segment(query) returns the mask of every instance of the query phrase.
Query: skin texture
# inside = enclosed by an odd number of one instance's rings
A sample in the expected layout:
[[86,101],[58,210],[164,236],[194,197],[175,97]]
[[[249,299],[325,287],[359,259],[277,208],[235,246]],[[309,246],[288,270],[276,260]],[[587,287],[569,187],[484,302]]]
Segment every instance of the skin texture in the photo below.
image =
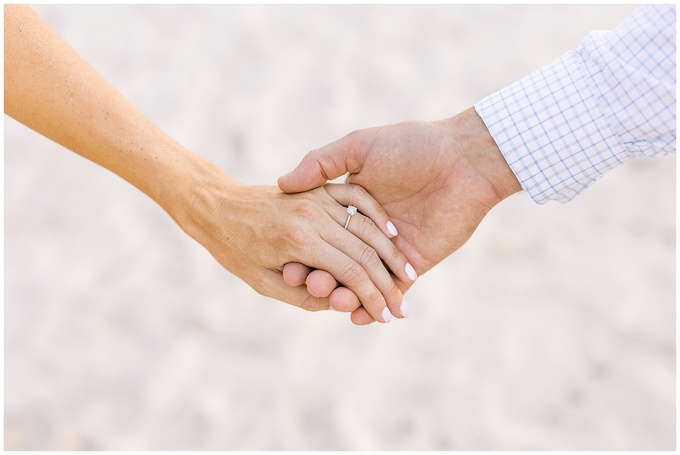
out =
[[[273,187],[249,187],[236,182],[220,169],[181,146],[146,118],[85,61],[26,5],[5,5],[5,112],[28,127],[120,176],[157,202],[183,230],[205,247],[223,266],[263,294],[311,311],[329,309],[329,299],[311,284],[309,293],[303,281],[292,287],[283,281],[283,265],[293,262],[329,272],[321,278],[324,284],[340,282],[356,296],[373,319],[388,323],[391,316],[385,305],[396,315],[404,296],[386,268],[395,269],[400,279],[408,279],[403,271],[407,260],[388,239],[393,236],[387,229],[388,215],[362,188],[351,185],[328,185],[305,193],[288,195]],[[343,229],[348,204],[356,205],[362,213],[354,216],[348,230]]]
[[[385,209],[400,234],[392,240],[404,254],[420,276],[459,248],[468,240],[489,210],[504,199],[522,189],[481,119],[472,108],[450,119],[434,122],[407,122],[356,131],[334,142],[307,154],[295,170],[281,177],[278,182],[280,188],[287,193],[305,191],[348,173],[347,181],[364,187]],[[355,324],[362,325],[373,322],[373,318],[359,303],[358,299],[348,289],[324,287],[323,291],[329,294],[335,308],[352,312],[351,319]],[[327,287],[328,277],[322,272],[307,276],[307,284],[319,293],[322,281]],[[311,272],[310,268],[288,265],[295,268],[297,282]],[[403,293],[411,286],[412,282],[397,281]]]

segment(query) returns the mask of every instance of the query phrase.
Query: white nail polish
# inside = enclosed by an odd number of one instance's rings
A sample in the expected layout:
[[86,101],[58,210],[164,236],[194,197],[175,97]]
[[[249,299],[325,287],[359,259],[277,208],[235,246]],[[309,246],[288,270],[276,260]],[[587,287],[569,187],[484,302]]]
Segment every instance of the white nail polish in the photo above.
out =
[[400,311],[401,315],[405,318],[408,318],[410,313],[408,304],[407,304],[405,300],[403,300],[400,306]]
[[385,323],[389,323],[391,321],[392,317],[392,316],[388,308],[386,306],[382,312],[382,318]]
[[409,262],[405,266],[405,272],[408,277],[411,281],[415,281],[418,277],[417,273],[413,267]]
[[392,222],[390,221],[388,221],[386,225],[388,231],[391,235],[396,236],[398,233],[396,228]]

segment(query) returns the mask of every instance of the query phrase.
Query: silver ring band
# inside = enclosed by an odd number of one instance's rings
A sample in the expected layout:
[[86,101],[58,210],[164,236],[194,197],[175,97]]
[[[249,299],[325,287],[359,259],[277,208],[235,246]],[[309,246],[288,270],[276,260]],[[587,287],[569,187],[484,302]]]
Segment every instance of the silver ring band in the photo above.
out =
[[358,211],[356,207],[350,204],[347,208],[347,212],[348,214],[344,227],[347,231],[350,221],[351,217],[357,213]]

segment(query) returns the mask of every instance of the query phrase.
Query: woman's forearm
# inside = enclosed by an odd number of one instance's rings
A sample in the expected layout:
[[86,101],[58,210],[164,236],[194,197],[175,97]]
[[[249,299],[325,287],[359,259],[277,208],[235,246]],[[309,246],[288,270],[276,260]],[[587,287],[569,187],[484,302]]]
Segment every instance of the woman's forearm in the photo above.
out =
[[[321,187],[315,194],[282,195],[278,189],[245,187],[230,179],[221,169],[187,150],[162,131],[133,106],[31,9],[23,5],[5,5],[5,112],[28,127],[120,176],[149,196],[168,212],[183,230],[200,243],[226,268],[243,279],[260,292],[308,309],[328,309],[328,298],[315,298],[301,287],[289,287],[284,283],[281,271],[286,263],[295,262],[326,270],[353,291],[375,320],[387,321],[386,304],[397,312],[404,297],[380,260],[385,259],[396,271],[404,270],[405,257],[389,242],[386,231],[387,215],[383,211],[377,218],[383,231],[365,228],[360,231],[366,243],[342,227],[347,205],[370,198],[355,190],[349,197],[345,186],[344,207]],[[383,254],[379,257],[371,245],[381,250]]]
[[24,5],[5,5],[5,113],[43,135],[113,172],[129,182],[156,201],[182,226],[195,192],[211,174],[223,173],[209,162],[191,153],[163,132],[134,107],[30,8]]

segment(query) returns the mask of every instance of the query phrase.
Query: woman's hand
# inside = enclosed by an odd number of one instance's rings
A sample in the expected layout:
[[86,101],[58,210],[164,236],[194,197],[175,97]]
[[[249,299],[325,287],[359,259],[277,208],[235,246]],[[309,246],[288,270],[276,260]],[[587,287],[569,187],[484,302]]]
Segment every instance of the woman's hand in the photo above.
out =
[[[506,198],[522,189],[518,181],[486,127],[472,107],[452,118],[434,122],[407,122],[355,131],[341,139],[309,153],[295,170],[279,179],[279,187],[290,193],[316,187],[328,180],[349,173],[347,181],[365,187],[385,209],[400,232],[394,243],[408,258],[417,273],[423,274],[463,245],[470,237],[491,208]],[[352,321],[359,326],[373,321],[355,301],[347,289],[337,288],[329,295],[335,309],[341,309],[335,302],[341,300],[345,303],[343,310],[352,312]],[[404,293],[412,283],[407,282],[401,288]],[[342,300],[333,295],[341,292]],[[303,276],[305,271],[296,266]]]
[[[388,323],[392,313],[399,316],[403,295],[394,280],[409,280],[404,271],[407,261],[390,240],[387,214],[361,186],[328,184],[305,193],[286,195],[275,187],[249,187],[234,182],[225,176],[216,175],[197,190],[187,219],[178,222],[183,229],[203,245],[227,269],[245,281],[258,292],[311,311],[329,309],[328,297],[312,295],[301,282],[293,288],[284,283],[282,272],[285,264],[293,262],[329,272],[336,280],[356,294],[361,303],[375,320]],[[347,205],[355,205],[361,212],[351,217],[347,231],[344,227],[348,214]],[[396,277],[392,276],[386,266],[396,271]]]
[[[354,186],[331,186],[296,195],[285,195],[274,187],[251,188],[237,184],[218,168],[186,149],[162,131],[131,104],[27,5],[7,5],[5,9],[5,112],[30,128],[123,178],[157,202],[185,231],[209,250],[218,261],[261,293],[310,310],[328,309],[328,298],[311,296],[304,286],[290,287],[283,282],[282,269],[287,262],[295,262],[328,272],[355,294],[373,319],[385,322],[391,317],[386,305],[397,315],[403,296],[380,258],[393,270],[403,270],[406,260],[387,237],[387,215],[364,191]],[[352,217],[348,231],[344,229],[348,204],[355,205],[376,224],[358,214]],[[397,273],[398,278],[404,279],[403,273]]]

